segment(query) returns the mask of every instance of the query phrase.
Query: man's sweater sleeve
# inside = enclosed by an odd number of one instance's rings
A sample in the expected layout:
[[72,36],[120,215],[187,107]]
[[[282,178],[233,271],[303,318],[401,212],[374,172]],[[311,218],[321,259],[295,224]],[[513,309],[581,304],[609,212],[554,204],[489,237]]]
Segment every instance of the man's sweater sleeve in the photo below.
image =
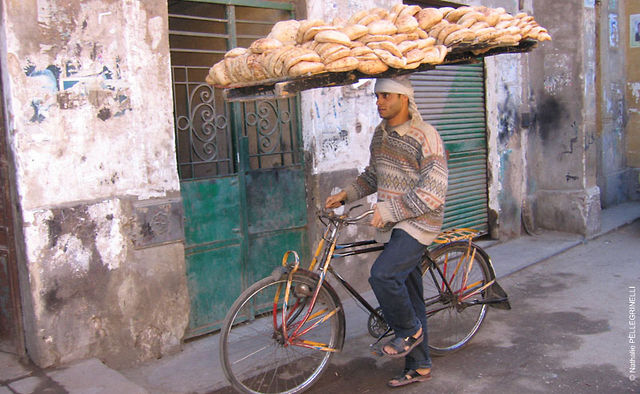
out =
[[364,172],[359,175],[353,183],[344,189],[347,195],[347,202],[352,202],[371,194],[377,192],[377,181],[375,165],[370,161],[370,165],[365,168]]
[[[384,223],[397,223],[409,219],[421,216],[427,213],[441,209],[445,202],[448,180],[448,171],[446,161],[443,153],[433,153],[425,157],[420,162],[420,178],[415,188],[403,195],[379,203],[378,206],[382,219]],[[442,148],[437,151],[442,152]]]

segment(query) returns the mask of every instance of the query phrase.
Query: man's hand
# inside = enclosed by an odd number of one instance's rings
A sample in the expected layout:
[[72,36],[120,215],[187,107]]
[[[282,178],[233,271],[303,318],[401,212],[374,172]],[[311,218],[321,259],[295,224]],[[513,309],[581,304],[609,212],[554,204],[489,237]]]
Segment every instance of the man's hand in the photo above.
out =
[[325,206],[326,209],[332,209],[340,207],[347,197],[347,193],[344,191],[342,191],[338,193],[330,196],[326,199]]
[[374,206],[374,211],[372,219],[371,224],[373,227],[380,228],[384,227],[384,223],[381,216],[378,207],[376,206],[378,205]]

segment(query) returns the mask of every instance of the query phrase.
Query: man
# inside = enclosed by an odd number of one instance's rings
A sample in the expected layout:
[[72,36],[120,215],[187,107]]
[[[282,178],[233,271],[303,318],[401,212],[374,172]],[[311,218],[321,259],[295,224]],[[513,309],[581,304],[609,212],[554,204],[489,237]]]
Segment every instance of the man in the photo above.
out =
[[354,201],[376,192],[377,199],[371,224],[377,228],[376,240],[385,244],[385,248],[372,266],[369,281],[381,307],[386,321],[393,330],[396,337],[380,348],[383,354],[392,357],[405,357],[405,368],[402,373],[388,382],[389,386],[395,387],[431,379],[431,363],[427,341],[427,329],[420,264],[423,253],[439,232],[442,224],[448,177],[448,173],[442,140],[435,128],[424,122],[416,107],[411,83],[407,76],[388,79],[378,79],[375,86],[378,111],[382,121],[376,128],[371,142],[369,166],[357,178],[355,182],[337,194],[328,197],[325,204],[326,208],[337,208],[341,203]]

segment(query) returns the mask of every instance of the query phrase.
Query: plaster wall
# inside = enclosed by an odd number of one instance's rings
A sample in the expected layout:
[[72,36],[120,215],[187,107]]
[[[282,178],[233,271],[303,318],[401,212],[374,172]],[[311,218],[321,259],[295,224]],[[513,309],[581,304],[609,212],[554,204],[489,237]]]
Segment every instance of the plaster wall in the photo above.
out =
[[598,63],[598,104],[600,116],[597,129],[597,136],[599,160],[598,173],[598,185],[601,191],[602,206],[606,208],[627,200],[630,194],[629,188],[631,171],[627,166],[627,155],[625,154],[626,138],[625,128],[629,118],[626,110],[625,89],[626,71],[625,50],[630,44],[628,35],[623,34],[623,25],[628,24],[629,19],[625,17],[623,4],[616,0],[609,0],[601,3],[596,7],[599,29],[598,41],[599,47],[599,57],[603,60]]
[[6,45],[1,51],[2,71],[9,143],[13,152],[25,250],[20,267],[27,350],[33,361],[43,367],[88,357],[98,357],[115,367],[155,357],[177,350],[187,324],[189,308],[185,274],[181,207],[175,157],[166,1],[2,0],[2,32]]
[[[626,0],[623,4],[624,8],[624,12],[620,19],[621,23],[621,46],[625,52],[625,59],[626,85],[624,88],[624,94],[627,111],[627,121],[625,129],[626,141],[625,155],[629,169],[629,198],[636,200],[640,199],[640,66],[640,44],[635,44],[635,34],[638,28],[637,24],[633,27],[630,23],[633,14],[635,22],[640,14],[640,5],[637,1]],[[631,44],[633,41],[635,45],[632,48]]]
[[553,38],[553,45],[543,46],[529,55],[527,70],[530,76],[529,99],[532,115],[532,125],[527,148],[528,176],[528,190],[533,207],[536,224],[544,228],[591,235],[598,231],[600,223],[600,191],[596,184],[597,157],[595,144],[596,138],[595,65],[596,61],[595,34],[595,3],[587,1],[558,2],[542,0],[535,2],[533,10],[537,21],[548,28]]

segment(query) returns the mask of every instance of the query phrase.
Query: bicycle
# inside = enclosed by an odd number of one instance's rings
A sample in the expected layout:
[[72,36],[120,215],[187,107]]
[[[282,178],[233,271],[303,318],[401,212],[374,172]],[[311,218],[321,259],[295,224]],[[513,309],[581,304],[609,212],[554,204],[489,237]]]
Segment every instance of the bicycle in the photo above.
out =
[[[281,267],[276,268],[271,275],[257,282],[244,291],[233,304],[224,321],[220,336],[220,357],[225,376],[236,390],[253,393],[297,393],[309,388],[319,379],[334,353],[342,350],[345,334],[345,317],[340,298],[325,276],[329,273],[370,313],[367,326],[370,335],[377,338],[375,345],[383,338],[391,334],[379,309],[372,306],[343,278],[330,267],[332,259],[383,250],[384,246],[372,241],[362,241],[338,244],[340,230],[365,218],[374,211],[370,210],[355,217],[324,212],[318,216],[326,228],[308,268],[302,269],[296,251],[285,252]],[[507,295],[497,283],[489,255],[472,240],[478,233],[470,228],[442,232],[433,244],[424,254],[422,264],[425,306],[428,320],[429,347],[432,354],[438,356],[457,351],[466,345],[477,332],[485,318],[489,306],[510,309]]]

